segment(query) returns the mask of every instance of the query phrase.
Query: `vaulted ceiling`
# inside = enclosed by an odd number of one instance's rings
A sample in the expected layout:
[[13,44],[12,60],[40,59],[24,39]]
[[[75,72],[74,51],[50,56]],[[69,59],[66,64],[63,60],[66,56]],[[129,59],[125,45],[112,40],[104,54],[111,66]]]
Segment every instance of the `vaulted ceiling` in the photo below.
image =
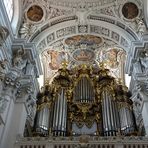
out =
[[81,64],[85,64],[92,65],[96,66],[99,62],[104,62],[106,66],[110,69],[112,75],[117,78],[121,78],[124,82],[124,67],[127,54],[133,41],[140,40],[142,34],[145,27],[143,21],[143,4],[141,0],[125,0],[127,1],[119,0],[53,0],[23,0],[23,18],[21,22],[21,26],[18,33],[19,37],[35,43],[43,65],[45,80],[48,83],[55,73],[60,68],[62,61],[67,61],[69,64],[68,68]]

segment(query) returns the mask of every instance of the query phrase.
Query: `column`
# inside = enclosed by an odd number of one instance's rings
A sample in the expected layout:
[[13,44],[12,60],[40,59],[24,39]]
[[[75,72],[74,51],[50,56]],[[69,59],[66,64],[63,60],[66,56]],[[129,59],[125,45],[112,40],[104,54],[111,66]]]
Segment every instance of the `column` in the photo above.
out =
[[[23,136],[25,125],[26,120],[27,116],[27,110],[26,101],[28,97],[32,91],[32,86],[29,82],[28,85],[26,84],[23,85],[22,83],[21,87],[18,90],[15,96],[14,95],[15,99],[12,99],[11,97],[11,102],[9,111],[6,124],[5,127],[2,138],[1,145],[4,148],[13,148],[14,145],[16,141],[18,136],[20,137]],[[23,82],[25,81],[23,80],[22,80]]]
[[141,104],[141,112],[142,116],[145,129],[146,133],[147,137],[148,135],[148,117],[147,119],[148,111],[148,96],[145,91],[146,90],[141,88],[146,86],[144,85],[145,86],[141,86],[139,92],[138,91],[139,96],[139,100]]

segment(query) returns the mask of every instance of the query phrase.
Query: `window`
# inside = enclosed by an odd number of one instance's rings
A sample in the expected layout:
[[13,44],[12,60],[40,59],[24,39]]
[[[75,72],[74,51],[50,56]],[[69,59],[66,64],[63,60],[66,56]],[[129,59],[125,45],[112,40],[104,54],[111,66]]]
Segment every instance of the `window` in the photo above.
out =
[[10,21],[12,20],[13,12],[13,6],[14,8],[13,4],[13,0],[3,0],[4,2],[4,3],[8,17]]

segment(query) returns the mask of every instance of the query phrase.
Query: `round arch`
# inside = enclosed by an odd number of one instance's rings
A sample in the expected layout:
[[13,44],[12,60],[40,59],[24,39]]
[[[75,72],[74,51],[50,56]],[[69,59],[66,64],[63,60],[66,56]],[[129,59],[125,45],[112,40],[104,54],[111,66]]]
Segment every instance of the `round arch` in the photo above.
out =
[[22,6],[22,1],[18,0],[13,0],[14,6],[12,21],[11,22],[12,30],[15,36],[16,34],[17,36],[17,33],[20,27],[22,16],[22,12],[23,14],[22,10],[24,10],[22,8],[23,4]]
[[139,39],[136,33],[132,30],[126,26],[121,28],[118,24],[118,22],[115,22],[115,24],[99,20],[96,20],[90,19],[88,24],[86,25],[79,26],[75,20],[73,20],[62,22],[52,26],[48,27],[42,31],[40,31],[48,25],[46,24],[44,24],[41,28],[39,33],[39,29],[35,32],[33,36],[30,37],[30,41],[35,42],[37,46],[37,49],[39,54],[49,46],[55,42],[61,39],[70,37],[75,35],[82,34],[89,34],[97,36],[100,36],[109,39],[113,41],[128,52],[129,49],[132,42],[138,40],[140,40]]

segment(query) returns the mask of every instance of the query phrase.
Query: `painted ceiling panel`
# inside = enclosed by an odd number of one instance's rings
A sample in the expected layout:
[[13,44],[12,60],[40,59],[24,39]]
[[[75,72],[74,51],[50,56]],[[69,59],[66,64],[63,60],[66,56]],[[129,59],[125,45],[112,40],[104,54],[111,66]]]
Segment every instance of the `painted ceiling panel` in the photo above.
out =
[[23,19],[18,34],[21,38],[25,38],[26,40],[35,42],[37,45],[37,51],[40,56],[43,63],[43,68],[45,80],[49,82],[53,77],[61,66],[64,61],[68,62],[69,66],[67,67],[72,68],[80,64],[94,65],[97,66],[101,61],[110,71],[111,75],[118,79],[120,78],[124,83],[124,68],[126,57],[126,52],[128,52],[130,46],[133,41],[140,40],[141,36],[144,32],[146,28],[143,19],[143,4],[141,0],[128,0],[126,1],[120,0],[61,0],[23,0]]

